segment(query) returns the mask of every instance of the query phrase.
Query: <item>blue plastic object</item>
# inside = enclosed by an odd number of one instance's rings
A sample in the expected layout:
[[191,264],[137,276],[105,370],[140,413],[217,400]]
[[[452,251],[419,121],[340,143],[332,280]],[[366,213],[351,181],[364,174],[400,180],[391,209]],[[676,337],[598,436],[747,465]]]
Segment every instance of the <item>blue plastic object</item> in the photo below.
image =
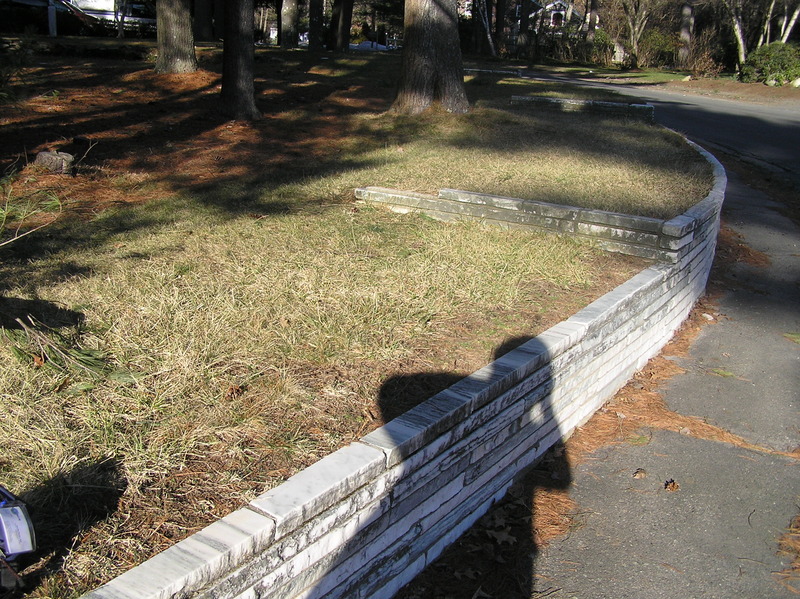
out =
[[33,526],[24,503],[5,488],[0,485],[0,554],[7,562],[12,562],[21,554],[32,552],[36,549],[35,534]]

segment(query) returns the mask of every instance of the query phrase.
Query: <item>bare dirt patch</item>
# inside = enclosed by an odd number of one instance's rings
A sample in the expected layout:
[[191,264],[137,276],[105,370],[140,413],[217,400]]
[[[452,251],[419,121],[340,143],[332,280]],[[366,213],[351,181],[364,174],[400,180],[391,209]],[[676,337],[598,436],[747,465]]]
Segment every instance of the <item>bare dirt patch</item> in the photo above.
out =
[[729,79],[694,79],[687,81],[672,81],[663,85],[670,91],[677,91],[701,95],[762,104],[768,104],[800,106],[800,89],[787,85],[776,87],[772,87],[761,84],[744,83]]

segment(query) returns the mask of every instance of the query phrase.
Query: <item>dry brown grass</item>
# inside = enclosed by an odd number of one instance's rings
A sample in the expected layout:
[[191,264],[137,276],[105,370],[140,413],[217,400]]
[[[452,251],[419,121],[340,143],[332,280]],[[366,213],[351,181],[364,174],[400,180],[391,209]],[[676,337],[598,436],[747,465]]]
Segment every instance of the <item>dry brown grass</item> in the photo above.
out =
[[[362,57],[309,65],[305,53],[266,54],[256,86],[266,119],[253,125],[221,121],[213,112],[218,74],[212,68],[190,77],[157,77],[143,64],[44,60],[28,73],[30,97],[11,110],[0,133],[3,160],[20,156],[19,131],[25,132],[29,150],[68,149],[81,134],[95,142],[76,178],[58,179],[27,167],[17,180],[28,188],[57,191],[68,218],[8,250],[0,267],[4,307],[22,318],[31,312],[59,333],[51,341],[75,352],[93,351],[101,363],[95,375],[50,363],[21,331],[11,331],[11,343],[26,350],[22,362],[0,361],[3,436],[11,441],[0,462],[3,481],[32,504],[41,549],[24,571],[33,597],[75,597],[186,536],[309,464],[491,360],[494,349],[510,338],[533,336],[620,283],[641,267],[640,262],[604,255],[585,243],[470,225],[443,225],[418,216],[399,216],[351,204],[352,188],[365,183],[429,189],[447,186],[518,195],[523,188],[538,198],[572,203],[597,196],[647,206],[661,187],[672,197],[671,213],[703,196],[707,165],[698,160],[686,183],[696,186],[697,199],[676,193],[675,174],[689,154],[680,140],[646,127],[508,113],[486,106],[463,118],[433,113],[415,121],[382,114],[391,93],[379,66]],[[387,381],[410,375],[418,384],[393,395]],[[559,517],[555,515],[537,524],[539,543]],[[663,151],[677,158],[673,166],[661,169]],[[579,139],[591,130],[594,146]]]
[[786,532],[779,538],[779,551],[783,554],[792,557],[793,561],[789,568],[776,574],[777,579],[783,586],[796,594],[800,595],[800,515],[798,515],[792,521]]

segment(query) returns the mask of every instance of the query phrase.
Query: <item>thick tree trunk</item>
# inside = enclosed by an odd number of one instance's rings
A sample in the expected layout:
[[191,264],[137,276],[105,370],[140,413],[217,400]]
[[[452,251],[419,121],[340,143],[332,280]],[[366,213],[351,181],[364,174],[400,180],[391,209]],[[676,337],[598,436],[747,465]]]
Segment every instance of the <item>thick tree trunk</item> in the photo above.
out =
[[280,11],[280,31],[281,47],[285,49],[298,47],[298,27],[299,11],[298,0],[283,0]]
[[336,39],[336,51],[345,52],[349,51],[350,41],[350,32],[352,24],[352,20],[354,5],[354,0],[342,0],[341,10]]
[[254,85],[254,0],[226,0],[225,26],[223,48],[223,69],[221,99],[223,113],[236,120],[256,120],[262,117],[255,104]]
[[329,30],[327,36],[327,46],[329,50],[333,50],[339,52],[347,52],[349,48],[353,9],[354,0],[333,0],[331,20]]
[[192,27],[191,8],[191,0],[160,0],[157,4],[157,41],[158,55],[155,65],[155,71],[159,73],[188,73],[197,71],[197,63],[194,48],[194,39]]
[[322,50],[324,46],[324,0],[309,0],[309,49],[315,51]]
[[212,0],[194,0],[194,34],[195,40],[209,41],[214,40],[213,14],[214,6]]
[[469,107],[463,83],[463,67],[458,32],[456,0],[406,0],[405,8],[404,43],[400,78],[397,95],[392,107],[393,111],[408,114],[417,114],[424,111],[437,101],[448,112],[465,113]]

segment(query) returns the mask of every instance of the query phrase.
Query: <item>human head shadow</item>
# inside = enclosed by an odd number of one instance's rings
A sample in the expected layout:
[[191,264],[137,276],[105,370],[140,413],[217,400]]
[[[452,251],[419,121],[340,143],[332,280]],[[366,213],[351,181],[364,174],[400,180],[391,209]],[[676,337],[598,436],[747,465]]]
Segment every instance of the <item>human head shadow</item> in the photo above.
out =
[[27,506],[36,536],[36,551],[20,556],[16,568],[22,573],[23,587],[10,592],[4,599],[23,596],[37,587],[46,576],[61,569],[63,562],[83,532],[105,519],[117,510],[119,500],[127,486],[120,462],[112,457],[81,465],[73,469],[60,471],[53,477],[17,495]]
[[42,325],[50,329],[58,329],[81,326],[86,317],[80,312],[62,307],[52,302],[38,299],[26,299],[0,296],[0,328],[11,330],[20,330],[27,326],[35,326]]
[[[573,479],[562,435],[557,433],[559,439],[541,458],[518,474],[505,497],[495,504],[465,533],[409,584],[395,596],[399,599],[423,599],[439,597],[465,598],[485,596],[481,592],[510,599],[529,599],[536,591],[535,560],[544,540],[552,534],[553,520],[567,521],[555,513],[537,513],[537,496],[544,495],[543,501],[564,504],[560,491],[567,490]],[[462,379],[466,375],[450,372],[423,372],[392,377],[385,382],[380,391],[379,404],[384,421],[388,421]],[[497,346],[492,353],[493,361],[530,341],[532,337],[512,337]],[[549,392],[541,401],[539,421],[544,425],[555,417]],[[537,441],[530,451],[538,449]]]

